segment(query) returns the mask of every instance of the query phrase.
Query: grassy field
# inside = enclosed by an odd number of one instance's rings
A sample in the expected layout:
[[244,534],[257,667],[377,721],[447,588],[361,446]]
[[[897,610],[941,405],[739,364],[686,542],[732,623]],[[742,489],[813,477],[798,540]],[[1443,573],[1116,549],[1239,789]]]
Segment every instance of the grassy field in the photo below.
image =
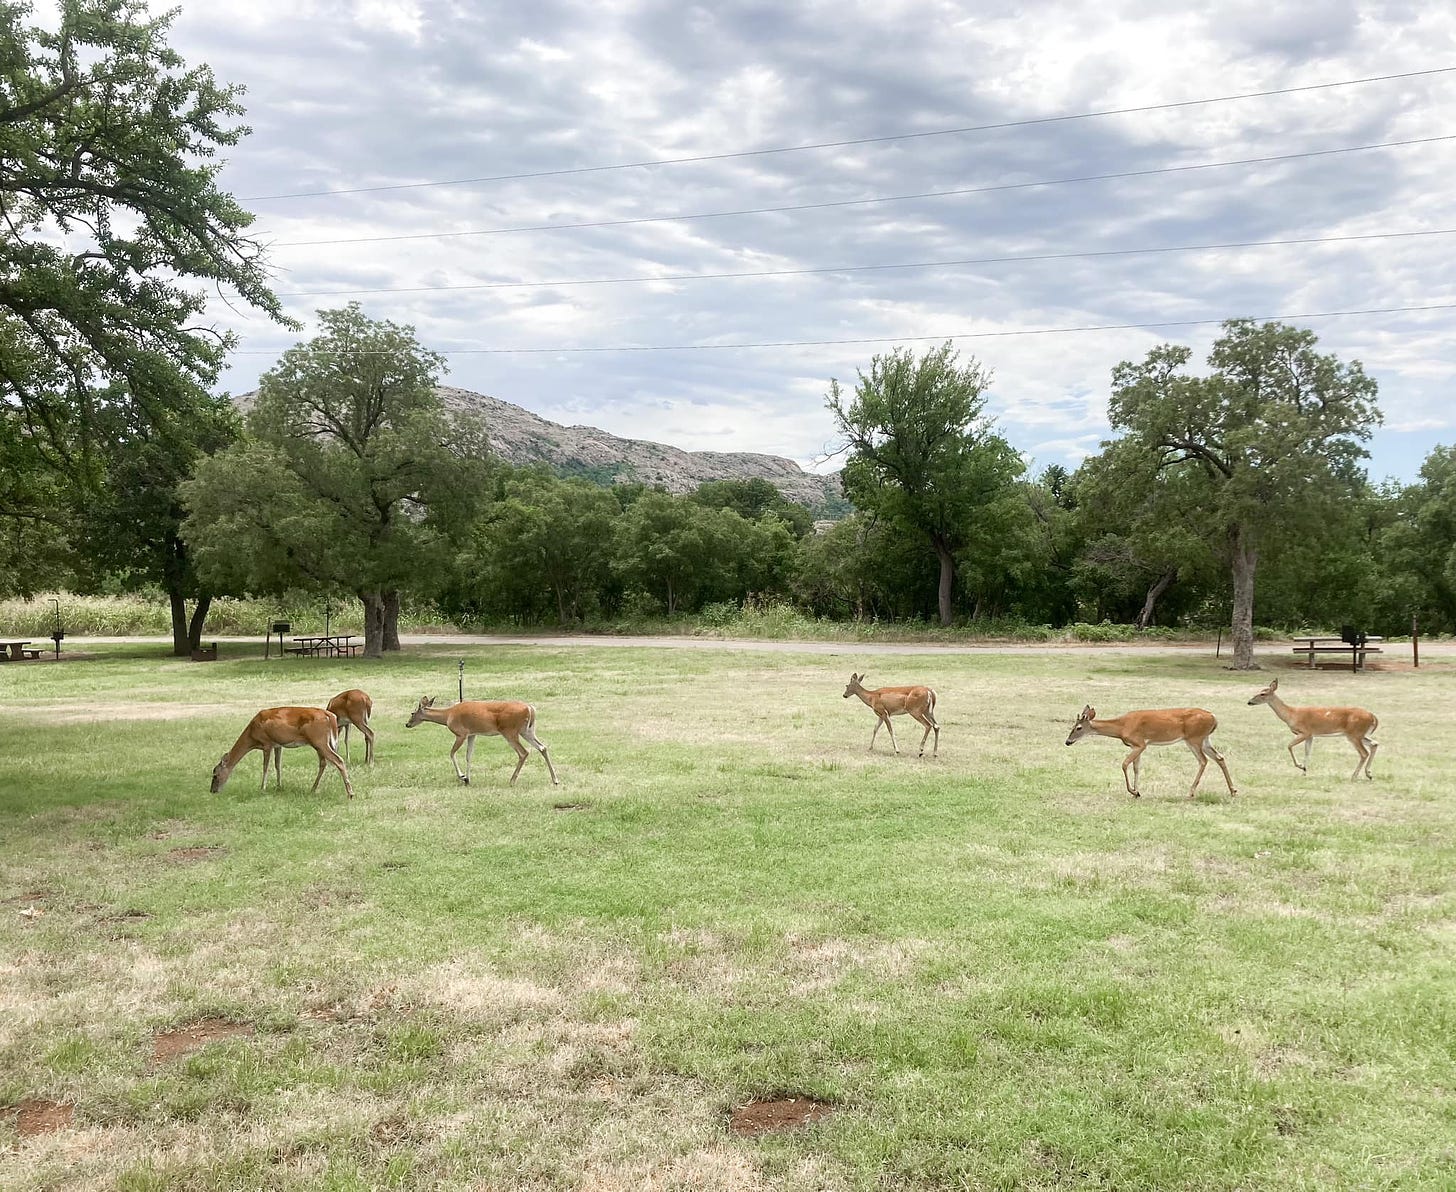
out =
[[[241,658],[201,666],[119,646],[86,661],[0,669],[0,1106],[52,1102],[69,1127],[21,1136],[19,1113],[0,1114],[0,1188],[1079,1189],[1449,1188],[1456,1185],[1456,698],[1453,665],[1355,675],[1275,667],[1290,703],[1364,703],[1382,717],[1373,783],[1350,783],[1355,754],[1342,739],[1317,742],[1307,778],[1289,763],[1284,725],[1247,700],[1268,677],[1231,674],[1205,656],[1000,654],[905,658],[604,650],[425,648],[386,662]],[[312,796],[313,753],[288,751],[282,791],[258,792],[260,754],[246,759],[220,796],[208,795],[210,769],[259,706],[324,701],[354,684],[374,695],[380,758],[368,772],[356,737],[353,802],[332,772]],[[1195,763],[1184,747],[1148,751],[1139,802],[1123,793],[1117,741],[1062,742],[1084,701],[1108,716],[1135,707],[1194,704],[1211,709],[1240,794],[1231,800],[1212,765],[1196,802],[1184,797]],[[454,782],[444,728],[402,726],[421,693],[451,699],[462,653],[469,696],[531,699],[563,784],[553,788],[534,753],[514,789],[504,742],[478,741],[472,787]],[[929,682],[939,690],[940,758],[916,759],[911,722],[897,722],[902,754],[868,753],[872,713],[839,695],[852,668],[874,683]],[[730,1112],[750,1099],[815,1097],[833,1110],[800,1129],[744,1137],[729,1128]]]

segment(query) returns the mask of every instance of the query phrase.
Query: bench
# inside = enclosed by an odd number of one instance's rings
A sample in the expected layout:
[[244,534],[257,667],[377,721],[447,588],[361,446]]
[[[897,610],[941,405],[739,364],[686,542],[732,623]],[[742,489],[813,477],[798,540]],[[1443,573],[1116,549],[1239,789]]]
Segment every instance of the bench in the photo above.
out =
[[21,651],[23,660],[38,660],[42,651],[38,649],[24,649]]
[[1336,654],[1349,656],[1352,670],[1364,669],[1367,655],[1384,653],[1381,647],[1370,643],[1383,641],[1381,637],[1347,632],[1338,638],[1328,637],[1302,637],[1294,639],[1308,644],[1294,646],[1291,651],[1296,655],[1308,655],[1310,669],[1314,668],[1319,654]]

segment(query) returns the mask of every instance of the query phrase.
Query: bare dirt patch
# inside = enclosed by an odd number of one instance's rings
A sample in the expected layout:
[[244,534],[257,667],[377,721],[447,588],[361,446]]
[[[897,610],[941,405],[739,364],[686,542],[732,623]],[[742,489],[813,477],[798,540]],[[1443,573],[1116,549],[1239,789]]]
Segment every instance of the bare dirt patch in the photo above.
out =
[[735,1134],[750,1136],[796,1128],[827,1117],[834,1112],[834,1107],[817,1099],[806,1097],[790,1097],[753,1101],[732,1110],[728,1127]]
[[166,1031],[157,1032],[153,1037],[153,1063],[165,1063],[185,1056],[219,1039],[252,1035],[256,1032],[252,1024],[233,1022],[216,1018],[205,1018],[186,1026]]
[[188,864],[213,859],[226,854],[227,850],[220,846],[194,846],[174,848],[168,851],[167,856],[172,862]]
[[2,1112],[14,1115],[18,1133],[23,1138],[66,1129],[71,1125],[73,1117],[73,1107],[69,1104],[36,1098],[27,1098]]
[[589,804],[581,802],[559,802],[552,805],[554,810],[560,812],[586,810],[589,808]]
[[16,896],[0,899],[4,903],[21,903],[28,904],[45,900],[51,897],[51,893],[43,889],[37,889]]

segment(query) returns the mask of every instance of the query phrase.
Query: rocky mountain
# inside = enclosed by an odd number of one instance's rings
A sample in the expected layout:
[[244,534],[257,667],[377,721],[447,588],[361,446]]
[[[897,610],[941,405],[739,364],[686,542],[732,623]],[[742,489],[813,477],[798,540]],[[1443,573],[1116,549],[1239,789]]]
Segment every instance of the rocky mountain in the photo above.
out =
[[542,462],[563,476],[578,476],[604,484],[635,481],[662,486],[674,493],[687,493],[708,480],[762,478],[773,484],[787,499],[809,506],[821,516],[837,517],[848,511],[838,474],[823,476],[806,472],[790,459],[765,454],[736,452],[688,451],[651,441],[621,438],[595,427],[562,426],[511,403],[456,387],[439,387],[446,406],[473,414],[483,419],[493,452],[514,465]]

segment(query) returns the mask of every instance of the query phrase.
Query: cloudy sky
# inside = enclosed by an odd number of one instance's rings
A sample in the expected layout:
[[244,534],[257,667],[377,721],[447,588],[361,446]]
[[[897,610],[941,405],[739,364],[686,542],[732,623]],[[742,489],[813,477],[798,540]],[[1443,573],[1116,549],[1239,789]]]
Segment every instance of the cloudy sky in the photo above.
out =
[[[253,210],[288,308],[314,328],[313,311],[357,299],[370,315],[408,323],[451,363],[448,382],[514,402],[548,418],[698,449],[769,451],[813,465],[834,443],[823,394],[897,343],[921,349],[947,337],[995,371],[989,406],[1005,435],[1035,462],[1074,464],[1105,436],[1110,369],[1166,340],[1189,344],[1201,361],[1223,317],[1297,316],[1398,307],[1456,307],[1456,139],[1456,103],[1456,8],[1397,0],[1236,0],[1185,6],[1160,0],[959,4],[932,0],[678,3],[674,0],[184,0],[170,40],[184,56],[245,87],[251,136],[232,153],[222,181]],[[1379,381],[1385,423],[1372,444],[1371,474],[1411,479],[1432,444],[1456,441],[1456,308],[1296,319],[1343,359],[1358,358]],[[214,316],[245,339],[226,384],[247,390],[294,336],[219,304]]]

